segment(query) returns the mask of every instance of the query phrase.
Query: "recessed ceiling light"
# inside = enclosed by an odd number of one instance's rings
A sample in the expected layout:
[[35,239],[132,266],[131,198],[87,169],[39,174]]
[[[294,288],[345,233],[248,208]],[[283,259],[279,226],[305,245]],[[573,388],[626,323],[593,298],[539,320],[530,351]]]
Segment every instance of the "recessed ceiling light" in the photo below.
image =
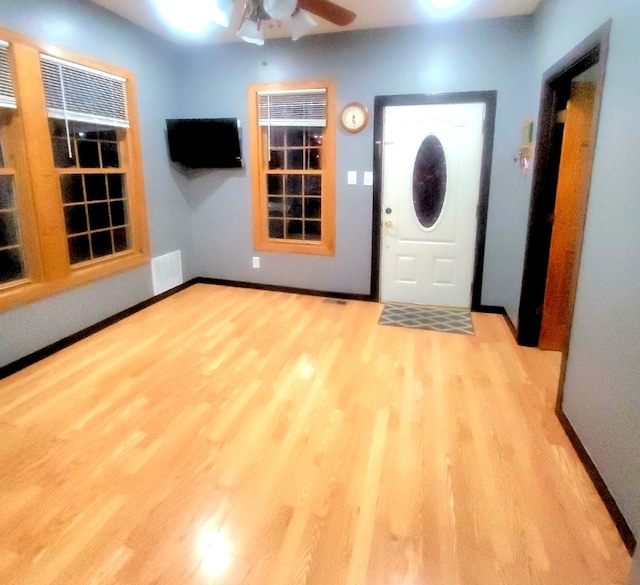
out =
[[430,15],[435,18],[445,18],[453,15],[461,11],[474,1],[472,0],[421,0],[421,4]]
[[462,0],[427,0],[430,4],[437,8],[446,9],[454,7],[459,4],[460,4]]
[[164,19],[173,27],[183,32],[196,34],[204,31],[211,23],[216,21],[219,13],[218,7],[215,0],[156,0],[159,9]]

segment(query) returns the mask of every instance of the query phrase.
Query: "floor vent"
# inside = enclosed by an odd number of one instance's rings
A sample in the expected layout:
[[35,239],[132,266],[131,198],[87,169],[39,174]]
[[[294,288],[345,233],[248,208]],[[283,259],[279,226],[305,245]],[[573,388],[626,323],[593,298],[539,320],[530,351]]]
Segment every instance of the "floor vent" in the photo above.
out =
[[151,264],[154,295],[158,295],[183,283],[181,260],[181,255],[180,251],[175,251],[152,259]]
[[341,305],[346,305],[347,301],[343,299],[331,298],[325,298],[324,301],[325,303]]

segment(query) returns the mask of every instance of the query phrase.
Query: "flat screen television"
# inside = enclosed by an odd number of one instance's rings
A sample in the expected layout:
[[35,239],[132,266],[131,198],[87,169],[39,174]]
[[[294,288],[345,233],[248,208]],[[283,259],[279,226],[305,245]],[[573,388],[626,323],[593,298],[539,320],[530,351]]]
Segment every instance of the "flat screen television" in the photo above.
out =
[[239,168],[243,166],[241,144],[241,132],[239,120],[235,118],[215,118],[211,119],[166,119],[169,152],[171,160],[191,169],[202,168]]

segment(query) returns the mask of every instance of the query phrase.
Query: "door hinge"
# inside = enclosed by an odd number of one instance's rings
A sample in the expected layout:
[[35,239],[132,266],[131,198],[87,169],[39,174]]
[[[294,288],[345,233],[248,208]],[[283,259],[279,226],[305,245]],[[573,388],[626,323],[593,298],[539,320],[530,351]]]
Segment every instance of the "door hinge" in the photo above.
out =
[[560,110],[557,112],[557,116],[556,121],[558,124],[565,124],[567,112],[565,108],[564,110]]
[[555,218],[555,214],[556,213],[552,212],[547,215],[547,223],[553,225]]
[[543,305],[540,305],[536,307],[535,311],[536,315],[541,316],[543,313]]

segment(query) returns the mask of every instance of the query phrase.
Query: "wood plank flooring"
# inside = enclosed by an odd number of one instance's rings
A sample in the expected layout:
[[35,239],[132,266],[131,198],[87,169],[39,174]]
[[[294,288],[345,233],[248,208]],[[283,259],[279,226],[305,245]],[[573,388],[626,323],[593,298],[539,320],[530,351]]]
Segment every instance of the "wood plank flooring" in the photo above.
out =
[[606,511],[553,414],[558,361],[552,354],[516,346],[502,316],[474,314],[475,337],[376,325],[383,305],[352,301],[340,306],[315,297],[196,284],[0,382],[0,582],[4,585],[477,585],[608,585],[625,583],[630,560]]

